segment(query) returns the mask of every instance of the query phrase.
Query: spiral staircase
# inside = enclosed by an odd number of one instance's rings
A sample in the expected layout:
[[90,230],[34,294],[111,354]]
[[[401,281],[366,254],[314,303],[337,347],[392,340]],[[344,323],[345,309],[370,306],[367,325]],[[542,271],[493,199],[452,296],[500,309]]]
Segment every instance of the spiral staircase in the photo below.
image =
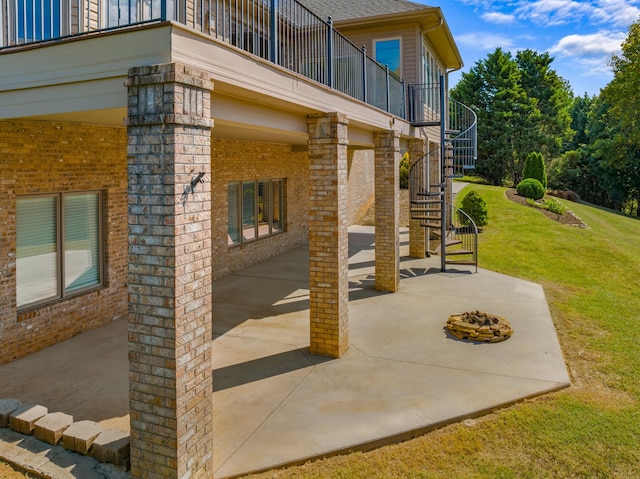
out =
[[410,218],[418,221],[425,230],[427,242],[426,255],[437,254],[441,257],[441,270],[446,271],[448,265],[461,265],[474,267],[477,272],[478,256],[478,228],[468,214],[453,205],[452,179],[463,176],[467,170],[474,168],[477,155],[476,127],[477,122],[475,113],[468,107],[452,99],[445,101],[444,77],[440,77],[440,83],[433,85],[410,85],[409,89],[411,124],[416,127],[431,128],[436,127],[440,134],[440,144],[430,150],[411,165],[409,176],[410,204]]

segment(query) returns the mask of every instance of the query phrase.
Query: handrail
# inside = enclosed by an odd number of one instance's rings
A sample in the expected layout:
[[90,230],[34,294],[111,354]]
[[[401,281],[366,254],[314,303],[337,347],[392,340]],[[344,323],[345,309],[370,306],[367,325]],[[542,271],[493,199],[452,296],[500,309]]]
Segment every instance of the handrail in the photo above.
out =
[[474,111],[465,105],[450,98],[445,102],[445,96],[440,94],[444,87],[439,83],[432,83],[408,85],[408,120],[415,126],[442,126],[444,116],[445,128],[443,132],[444,140],[449,144],[446,168],[450,171],[444,171],[445,176],[461,176],[468,170],[474,168],[477,157],[477,117]]
[[447,141],[452,145],[452,163],[453,169],[452,176],[464,174],[466,170],[474,168],[477,157],[477,116],[475,112],[466,105],[450,98],[447,106],[449,111],[447,125]]
[[456,241],[460,241],[458,251],[468,251],[467,256],[471,256],[471,260],[477,271],[478,263],[478,229],[476,224],[472,218],[463,210],[451,204],[452,210],[450,231],[450,239]]
[[358,47],[334,29],[330,18],[325,21],[296,0],[0,0],[0,51],[22,45],[38,43],[97,32],[169,20],[176,21],[200,32],[222,40],[257,56],[402,118],[406,118],[406,93],[404,83],[386,68],[368,56],[365,49]]

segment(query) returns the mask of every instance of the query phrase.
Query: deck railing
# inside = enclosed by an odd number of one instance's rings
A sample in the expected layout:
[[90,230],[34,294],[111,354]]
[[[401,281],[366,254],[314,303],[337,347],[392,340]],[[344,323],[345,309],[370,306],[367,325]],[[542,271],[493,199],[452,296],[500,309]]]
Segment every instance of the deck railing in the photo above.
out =
[[246,51],[341,92],[403,118],[407,118],[405,88],[402,81],[368,56],[365,50],[356,46],[334,29],[331,20],[323,20],[295,0],[0,0],[0,50],[22,45],[61,39],[67,37],[160,21],[172,20],[229,43]]

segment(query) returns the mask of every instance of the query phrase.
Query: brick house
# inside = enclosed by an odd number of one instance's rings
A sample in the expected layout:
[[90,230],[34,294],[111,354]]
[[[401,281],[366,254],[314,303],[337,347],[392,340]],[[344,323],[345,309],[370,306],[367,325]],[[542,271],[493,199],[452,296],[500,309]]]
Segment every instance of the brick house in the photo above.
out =
[[[398,162],[403,151],[416,161],[441,145],[441,121],[424,121],[424,112],[437,110],[428,88],[417,94],[406,85],[434,83],[450,71],[463,65],[441,9],[399,0],[362,1],[142,0],[127,2],[95,0],[0,0],[0,309],[1,365],[121,317],[129,317],[129,338],[132,477],[182,477],[188,467],[195,477],[208,477],[211,461],[211,376],[211,293],[213,280],[309,242],[311,352],[340,358],[348,346],[347,228],[376,200],[376,288],[394,292],[398,287]],[[412,253],[424,256],[425,230],[411,225]]]

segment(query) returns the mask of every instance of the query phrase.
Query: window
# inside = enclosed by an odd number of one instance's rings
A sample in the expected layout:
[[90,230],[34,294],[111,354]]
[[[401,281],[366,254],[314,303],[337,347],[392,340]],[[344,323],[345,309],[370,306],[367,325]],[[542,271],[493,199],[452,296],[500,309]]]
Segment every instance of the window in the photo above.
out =
[[228,184],[228,245],[237,245],[273,235],[282,232],[284,227],[284,179],[273,179],[271,180],[245,181],[232,182]]
[[102,196],[99,192],[83,192],[17,198],[16,205],[17,263],[16,267],[17,285],[17,305],[18,309],[65,297],[102,285],[103,256],[101,244]]
[[377,62],[383,65],[387,65],[389,69],[397,78],[401,78],[401,43],[400,39],[392,39],[386,40],[375,41],[374,45],[375,49],[375,58]]

